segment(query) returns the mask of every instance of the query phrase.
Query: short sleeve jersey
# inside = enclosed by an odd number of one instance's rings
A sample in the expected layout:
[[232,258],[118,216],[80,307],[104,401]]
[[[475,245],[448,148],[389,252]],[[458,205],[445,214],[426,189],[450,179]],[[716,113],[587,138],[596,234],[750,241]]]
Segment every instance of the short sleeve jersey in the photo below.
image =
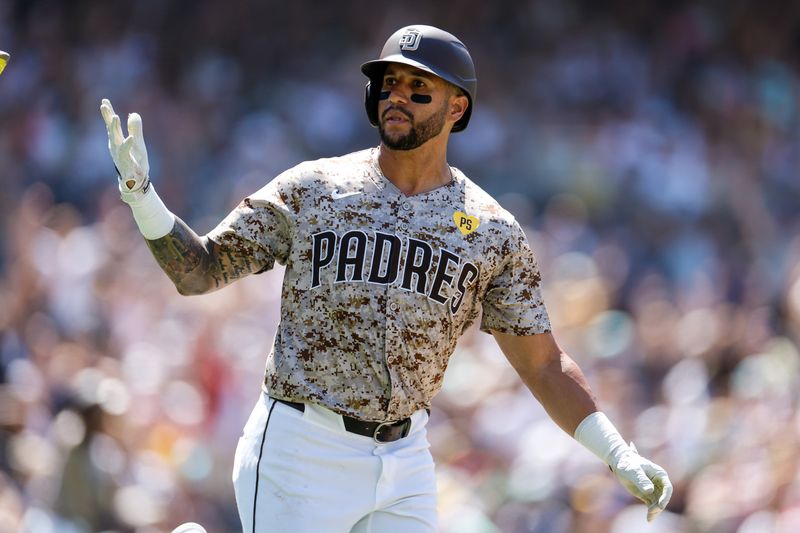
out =
[[452,182],[424,194],[406,196],[383,175],[377,162],[378,149],[369,149],[340,157],[305,162],[283,173],[254,194],[244,199],[208,236],[216,242],[250,255],[261,272],[272,267],[275,261],[285,266],[281,303],[281,320],[267,361],[264,388],[274,398],[319,403],[339,413],[371,421],[395,421],[428,406],[441,387],[448,361],[463,331],[482,314],[481,329],[528,336],[549,331],[550,325],[541,294],[539,270],[526,238],[517,221],[490,196],[455,168]]

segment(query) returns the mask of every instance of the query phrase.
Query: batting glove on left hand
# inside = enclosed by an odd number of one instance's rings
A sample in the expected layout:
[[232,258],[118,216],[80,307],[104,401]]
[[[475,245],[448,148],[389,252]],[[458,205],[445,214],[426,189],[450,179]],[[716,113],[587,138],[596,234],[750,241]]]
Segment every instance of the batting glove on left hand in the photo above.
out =
[[577,427],[574,434],[576,440],[585,446],[608,465],[623,485],[631,494],[645,503],[648,507],[647,520],[651,521],[666,508],[672,493],[672,486],[668,476],[664,469],[639,455],[633,443],[627,445],[617,430],[602,412],[595,412],[588,415]]
[[120,118],[115,112],[109,100],[103,98],[100,108],[102,116],[106,125],[109,140],[108,147],[117,170],[119,179],[119,188],[123,201],[130,203],[137,201],[149,190],[149,164],[142,129],[142,119],[138,113],[131,113],[128,117],[127,126],[129,135],[125,137],[122,131]]
[[659,515],[666,507],[671,497],[673,489],[667,473],[663,468],[639,455],[635,445],[631,442],[628,450],[622,453],[616,463],[609,465],[620,482],[630,493],[648,506],[647,520],[651,521]]

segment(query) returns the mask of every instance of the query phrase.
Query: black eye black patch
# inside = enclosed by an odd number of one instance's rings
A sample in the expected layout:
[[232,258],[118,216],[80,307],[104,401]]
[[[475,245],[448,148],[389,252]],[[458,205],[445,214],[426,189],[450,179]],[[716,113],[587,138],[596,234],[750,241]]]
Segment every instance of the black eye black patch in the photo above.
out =
[[[414,93],[410,97],[411,101],[421,104],[426,104],[431,103],[432,99],[431,95],[423,95]],[[384,100],[389,99],[390,91],[381,91],[379,94],[379,100]]]

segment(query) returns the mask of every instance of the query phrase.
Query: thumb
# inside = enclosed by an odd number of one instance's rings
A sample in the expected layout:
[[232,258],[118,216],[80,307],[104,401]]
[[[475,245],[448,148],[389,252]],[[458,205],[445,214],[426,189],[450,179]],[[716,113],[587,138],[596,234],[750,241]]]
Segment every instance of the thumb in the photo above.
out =
[[141,116],[137,113],[130,113],[128,119],[128,133],[134,139],[133,149],[136,151],[134,155],[138,156],[145,152],[145,148],[142,129],[142,121]]
[[142,129],[142,121],[141,116],[137,113],[131,113],[128,118],[128,131],[133,140],[131,148],[131,153],[144,174],[149,174],[149,164]]

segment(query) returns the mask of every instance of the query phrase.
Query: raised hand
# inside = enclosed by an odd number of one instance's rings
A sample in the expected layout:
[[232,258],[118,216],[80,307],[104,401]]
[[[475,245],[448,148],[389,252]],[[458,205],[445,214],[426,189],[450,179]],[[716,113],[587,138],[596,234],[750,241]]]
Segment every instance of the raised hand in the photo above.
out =
[[125,137],[122,130],[120,117],[115,113],[109,99],[103,99],[100,108],[101,113],[107,128],[108,138],[108,147],[117,170],[119,181],[119,188],[123,200],[129,203],[139,200],[147,191],[149,187],[149,164],[142,129],[142,119],[138,113],[129,113],[127,126],[129,136]]

